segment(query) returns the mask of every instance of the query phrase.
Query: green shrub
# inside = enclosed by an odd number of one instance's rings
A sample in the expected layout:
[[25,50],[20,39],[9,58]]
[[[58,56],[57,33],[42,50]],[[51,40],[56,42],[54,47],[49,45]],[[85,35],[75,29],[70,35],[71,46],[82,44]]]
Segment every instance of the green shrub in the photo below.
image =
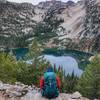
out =
[[17,81],[21,82],[25,84],[29,84],[28,85],[32,84],[32,68],[29,68],[33,66],[29,66],[28,64],[25,63],[27,62],[19,61],[17,63],[18,68],[17,66],[17,76],[16,77]]
[[98,55],[92,60],[91,64],[89,64],[84,73],[80,79],[78,83],[78,86],[77,87],[80,92],[85,96],[91,98],[95,98],[100,99],[100,55]]
[[0,53],[0,80],[4,82],[12,83],[16,81],[16,76],[17,66],[16,59],[12,56],[5,53]]

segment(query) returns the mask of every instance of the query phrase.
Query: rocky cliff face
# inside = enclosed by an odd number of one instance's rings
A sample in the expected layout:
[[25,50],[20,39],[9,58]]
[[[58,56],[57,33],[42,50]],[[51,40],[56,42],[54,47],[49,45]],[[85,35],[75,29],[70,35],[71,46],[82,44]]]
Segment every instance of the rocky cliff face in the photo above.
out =
[[[62,40],[66,38],[69,38],[77,42],[83,37],[84,32],[84,26],[83,26],[86,13],[84,5],[84,0],[80,0],[79,2],[75,3],[71,1],[66,2],[66,3],[59,1],[53,0],[44,2],[40,2],[39,4],[35,6],[31,4],[27,3],[23,3],[19,4],[20,3],[15,3],[9,2],[5,0],[0,0],[0,39],[5,38],[2,40],[7,40],[6,38],[12,37],[13,38],[15,36],[19,37],[21,36],[26,38],[24,39],[29,39],[30,37],[34,35],[34,31],[35,27],[39,22],[43,22],[45,17],[48,16],[49,12],[53,12],[58,19],[60,19],[64,20],[62,24],[60,25],[63,29],[63,32],[61,29],[57,29],[60,30],[56,33],[59,35],[59,39]],[[99,0],[95,0],[98,2],[96,3],[100,3],[100,1]],[[3,43],[0,43],[0,45],[3,45]]]
[[[9,47],[14,47],[15,46],[16,47],[17,46],[18,47],[19,44],[22,43],[23,46],[23,43],[25,43],[25,42],[27,39],[30,38],[31,36],[33,36],[34,33],[33,33],[34,27],[37,24],[38,21],[40,21],[41,19],[39,13],[36,11],[37,13],[35,13],[34,9],[36,8],[32,4],[29,4],[29,3],[21,3],[20,5],[19,3],[12,3],[12,2],[8,2],[7,0],[6,2],[2,1],[0,2],[0,45],[1,47],[5,46],[5,45]],[[16,42],[18,42],[20,40],[20,43],[17,43],[17,45],[16,45]],[[22,43],[22,41],[24,42]],[[19,40],[18,39],[19,38]],[[9,45],[9,44],[11,44]],[[38,16],[37,15],[38,15]],[[24,41],[23,40],[24,40]],[[26,44],[25,44],[26,45]],[[11,46],[10,46],[11,45]]]
[[64,31],[59,33],[59,35],[63,35],[64,36],[60,38],[76,38],[81,35],[79,34],[82,32],[83,26],[83,22],[85,14],[85,11],[83,2],[81,1],[77,3],[75,3],[71,1],[69,1],[66,3],[59,1],[48,1],[46,2],[41,2],[37,7],[40,9],[46,10],[46,12],[53,11],[55,10],[55,13],[54,13],[60,20],[60,18],[64,20],[64,21],[61,25],[64,29]]
[[[84,16],[84,10],[83,5],[79,4],[81,3],[75,4],[74,2],[70,1],[66,3],[59,1],[50,1],[42,2],[35,6],[31,4],[27,3],[23,3],[19,4],[20,3],[15,3],[9,2],[5,0],[0,0],[0,38],[5,37],[3,38],[11,37],[11,35],[15,35],[16,36],[26,34],[31,35],[29,34],[34,34],[34,27],[38,22],[43,21],[43,19],[46,15],[47,12],[55,10],[55,15],[59,17],[57,18],[61,18],[64,19],[64,23],[60,26],[63,26],[65,30],[65,32],[61,34],[65,34],[65,36],[67,36],[71,38],[73,34],[73,38],[74,37],[81,31],[82,23],[82,19]],[[74,32],[75,34],[72,33]]]
[[29,34],[33,29],[33,27],[35,23],[34,19],[33,21],[34,14],[35,16],[34,10],[34,6],[31,4],[24,3],[20,4],[7,2],[5,3],[1,2],[0,5],[0,35],[4,35],[8,36],[12,34],[16,34],[14,35],[20,34],[24,32],[25,34]]

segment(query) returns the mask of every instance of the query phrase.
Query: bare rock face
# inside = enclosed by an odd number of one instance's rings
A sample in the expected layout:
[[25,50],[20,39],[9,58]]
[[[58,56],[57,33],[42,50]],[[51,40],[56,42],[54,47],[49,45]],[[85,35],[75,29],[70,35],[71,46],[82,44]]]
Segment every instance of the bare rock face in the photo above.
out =
[[83,96],[78,92],[76,92],[72,94],[71,97],[73,99],[79,99]]
[[38,90],[39,89],[34,86],[30,87],[32,86],[25,85],[19,82],[16,82],[15,85],[5,84],[1,82],[0,83],[0,90],[2,95],[6,97],[12,98],[13,97],[20,97],[28,93],[28,92],[33,90],[33,88],[35,92],[38,91]]

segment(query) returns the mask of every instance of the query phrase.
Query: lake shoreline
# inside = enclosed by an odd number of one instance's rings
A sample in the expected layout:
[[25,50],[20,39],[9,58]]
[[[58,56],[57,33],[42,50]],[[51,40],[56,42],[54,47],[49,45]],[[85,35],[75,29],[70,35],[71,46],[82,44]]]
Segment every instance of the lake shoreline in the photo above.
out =
[[[82,52],[82,50],[70,49],[62,49],[64,50],[73,51],[85,53],[93,55],[95,55],[95,53],[91,52],[87,52],[83,50]],[[29,49],[29,47],[16,47],[14,48],[7,48],[8,50],[12,50],[24,48]],[[57,48],[45,48],[44,51],[47,49],[53,50],[54,49],[61,51]],[[1,51],[1,49],[6,50],[5,48],[0,48]]]

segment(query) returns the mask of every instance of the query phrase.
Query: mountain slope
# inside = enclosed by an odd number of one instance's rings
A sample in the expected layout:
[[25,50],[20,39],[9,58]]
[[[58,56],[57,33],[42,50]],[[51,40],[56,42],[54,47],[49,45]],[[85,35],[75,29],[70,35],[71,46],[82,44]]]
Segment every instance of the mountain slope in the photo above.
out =
[[[2,42],[0,42],[0,46],[3,46],[8,45],[8,47],[18,47],[24,46],[28,44],[26,41],[27,40],[32,37],[34,37],[34,33],[36,29],[36,26],[40,23],[45,23],[45,18],[50,17],[50,13],[53,13],[54,16],[56,16],[57,20],[52,20],[51,21],[52,23],[60,19],[62,20],[62,21],[58,28],[56,33],[57,33],[59,37],[56,37],[61,40],[68,38],[72,40],[74,41],[72,42],[80,42],[80,41],[84,36],[84,25],[86,13],[86,9],[84,5],[84,0],[82,0],[76,3],[69,1],[65,3],[60,1],[53,0],[44,2],[40,2],[39,4],[34,6],[34,5],[28,3],[24,3],[18,4],[20,3],[14,3],[6,1],[7,0],[3,1],[1,0],[0,5],[0,41],[4,41]],[[99,0],[95,0],[97,1],[95,2],[99,4],[100,2]],[[22,42],[20,46],[19,46],[20,42],[21,40]],[[16,41],[19,41],[17,44]],[[50,19],[53,19],[53,17],[51,16],[52,18]],[[91,37],[90,40],[91,42]],[[7,41],[9,40],[10,42]],[[40,27],[39,29],[41,29]],[[90,45],[89,43],[88,45]],[[48,26],[49,28],[49,25]],[[10,46],[9,45],[10,43]]]
[[[9,36],[11,34],[21,34],[19,33],[24,32],[26,34],[32,33],[33,32],[33,28],[36,23],[42,21],[45,16],[45,13],[49,10],[57,8],[58,11],[59,9],[59,14],[55,14],[58,16],[62,18],[63,20],[64,18],[64,23],[61,25],[65,28],[71,25],[76,21],[77,23],[77,19],[79,20],[78,18],[82,16],[83,15],[77,16],[77,14],[74,16],[73,17],[74,14],[81,10],[81,6],[79,4],[77,5],[73,3],[71,3],[67,4],[59,1],[52,2],[54,1],[49,1],[45,2],[42,2],[38,5],[36,6],[31,5],[33,4],[24,3],[20,4],[16,3],[6,2],[5,3],[3,2],[0,3],[0,24],[1,22],[0,31],[0,35],[4,35]],[[72,18],[72,20],[69,24],[69,19],[70,21]],[[76,8],[76,12],[75,10]]]
[[[83,29],[83,22],[85,14],[85,10],[83,6],[84,5],[77,4],[76,6],[68,8],[68,10],[66,8],[65,10],[62,14],[62,16],[64,19],[64,23],[61,25],[66,29],[65,33],[67,38],[76,38],[80,35],[80,31],[81,33]],[[69,16],[66,16],[66,10],[67,10],[67,14],[69,14]]]

